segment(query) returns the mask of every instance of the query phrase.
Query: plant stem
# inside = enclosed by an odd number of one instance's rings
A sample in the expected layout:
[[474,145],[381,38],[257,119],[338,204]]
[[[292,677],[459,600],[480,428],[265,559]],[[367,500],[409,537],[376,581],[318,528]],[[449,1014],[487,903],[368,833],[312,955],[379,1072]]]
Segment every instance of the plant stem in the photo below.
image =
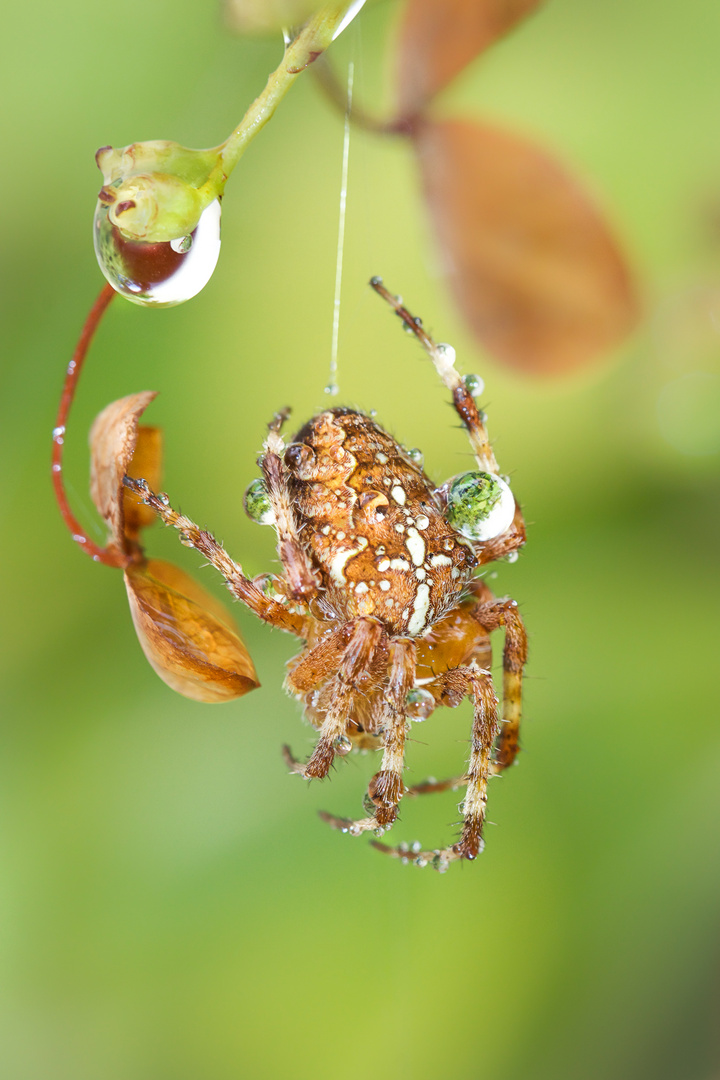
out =
[[81,370],[89,347],[102,316],[115,295],[115,290],[106,283],[97,298],[87,318],[67,370],[59,405],[53,435],[52,458],[52,480],[56,498],[61,514],[73,538],[93,560],[114,567],[124,567],[130,561],[127,556],[116,550],[100,547],[89,538],[75,517],[69,505],[63,479],[63,455],[67,421]]
[[226,181],[253,138],[272,117],[278,105],[300,73],[317,59],[328,47],[347,13],[355,4],[346,2],[329,4],[313,15],[286,49],[281,64],[270,76],[263,91],[249,108],[238,126],[223,144],[218,147],[219,161],[201,190],[204,204],[222,194]]

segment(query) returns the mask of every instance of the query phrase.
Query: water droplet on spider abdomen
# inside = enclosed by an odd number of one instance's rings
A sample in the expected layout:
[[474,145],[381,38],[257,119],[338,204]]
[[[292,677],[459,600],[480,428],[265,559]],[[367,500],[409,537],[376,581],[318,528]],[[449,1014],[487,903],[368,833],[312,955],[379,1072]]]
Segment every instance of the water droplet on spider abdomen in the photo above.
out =
[[127,239],[108,217],[108,206],[99,200],[95,213],[93,233],[96,255],[103,274],[117,292],[136,303],[147,306],[170,306],[182,303],[198,294],[211,278],[218,260],[220,249],[220,201],[216,200],[204,210],[196,227],[191,234],[170,241],[153,243]]

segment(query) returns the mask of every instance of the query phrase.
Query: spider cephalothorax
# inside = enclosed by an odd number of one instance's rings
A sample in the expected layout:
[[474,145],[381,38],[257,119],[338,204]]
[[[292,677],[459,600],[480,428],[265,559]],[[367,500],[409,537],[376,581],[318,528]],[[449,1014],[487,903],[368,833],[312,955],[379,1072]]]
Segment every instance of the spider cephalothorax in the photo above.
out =
[[[310,779],[327,776],[335,758],[357,749],[382,750],[382,761],[366,792],[364,817],[354,821],[322,814],[332,826],[356,835],[369,830],[380,836],[395,822],[401,798],[466,783],[460,841],[437,851],[412,850],[413,862],[442,869],[457,859],[474,859],[481,849],[488,777],[512,763],[518,748],[522,672],[526,657],[526,635],[514,600],[497,600],[474,572],[479,566],[517,551],[525,539],[523,518],[506,482],[501,477],[469,384],[456,373],[452,348],[435,344],[400,302],[375,278],[371,285],[388,301],[423,344],[436,367],[469,434],[478,467],[436,487],[423,471],[421,453],[407,450],[365,414],[345,408],[328,409],[311,419],[287,445],[281,433],[287,410],[273,418],[259,461],[263,476],[249,486],[245,499],[246,510],[255,521],[275,527],[283,573],[249,580],[212,536],[175,511],[141,479],[124,482],[222,572],[232,593],[261,618],[302,638],[304,650],[288,664],[286,688],[304,704],[306,718],[320,732],[313,754],[304,764],[284,748],[290,770]],[[413,719],[426,719],[438,705],[456,706],[468,695],[475,705],[469,766],[464,778],[405,787],[403,779],[405,739]],[[490,632],[505,627],[503,716],[500,722],[491,672]],[[410,858],[407,848],[375,844],[398,858]]]

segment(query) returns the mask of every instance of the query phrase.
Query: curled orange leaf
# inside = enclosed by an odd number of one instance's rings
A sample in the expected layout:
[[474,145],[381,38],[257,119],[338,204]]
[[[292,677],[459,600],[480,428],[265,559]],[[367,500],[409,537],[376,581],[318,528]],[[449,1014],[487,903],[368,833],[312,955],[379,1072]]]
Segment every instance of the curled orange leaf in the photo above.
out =
[[637,321],[638,305],[632,277],[623,254],[601,212],[580,185],[552,156],[522,137],[484,123],[454,120],[419,124],[414,136],[426,197],[446,273],[460,308],[480,344],[515,368],[535,373],[556,373],[580,366],[619,343]]
[[[131,459],[125,473],[134,478],[145,478],[153,491],[160,488],[162,476],[163,437],[161,428],[140,424],[137,429],[137,440]],[[146,528],[157,519],[153,510],[141,502],[135,493],[124,486],[122,494],[125,532],[130,539],[136,539],[141,529]]]
[[[90,493],[97,509],[108,525],[112,540],[120,549],[127,552],[130,548],[126,524],[126,499],[123,486],[123,476],[127,473],[138,442],[138,419],[154,398],[157,392],[141,392],[111,403],[96,418],[90,432],[91,471],[90,482]],[[131,513],[131,532],[136,533],[140,523],[137,511],[133,509]],[[151,441],[143,437],[143,455],[147,459]],[[158,456],[153,466],[157,476],[160,463]]]
[[400,27],[397,50],[397,104],[399,117],[411,117],[423,111],[432,98],[450,82],[465,66],[539,6],[542,0],[408,0]]
[[151,560],[126,568],[125,579],[133,621],[142,648],[153,669],[169,687],[189,698],[206,703],[224,702],[240,696],[259,686],[254,666],[245,646],[222,605],[177,567],[159,560]]

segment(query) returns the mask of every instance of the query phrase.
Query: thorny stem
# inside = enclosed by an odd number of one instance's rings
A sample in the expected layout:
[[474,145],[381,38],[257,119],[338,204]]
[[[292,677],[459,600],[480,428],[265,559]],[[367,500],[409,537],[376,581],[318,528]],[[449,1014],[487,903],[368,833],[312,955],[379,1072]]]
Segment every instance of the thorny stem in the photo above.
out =
[[127,556],[108,548],[101,548],[90,539],[77,520],[69,505],[63,479],[63,456],[67,421],[81,370],[91,342],[104,313],[115,295],[115,291],[110,284],[105,284],[89,313],[67,369],[53,433],[52,460],[52,480],[56,498],[61,514],[73,538],[93,560],[114,567],[124,567],[128,561]]
[[250,142],[272,117],[279,103],[302,71],[317,60],[331,43],[335,34],[353,4],[347,2],[329,4],[313,15],[286,49],[281,64],[270,76],[264,89],[247,111],[241,122],[225,142],[218,147],[219,161],[200,190],[203,197],[203,204],[208,203],[222,193],[226,180],[242,156]]

